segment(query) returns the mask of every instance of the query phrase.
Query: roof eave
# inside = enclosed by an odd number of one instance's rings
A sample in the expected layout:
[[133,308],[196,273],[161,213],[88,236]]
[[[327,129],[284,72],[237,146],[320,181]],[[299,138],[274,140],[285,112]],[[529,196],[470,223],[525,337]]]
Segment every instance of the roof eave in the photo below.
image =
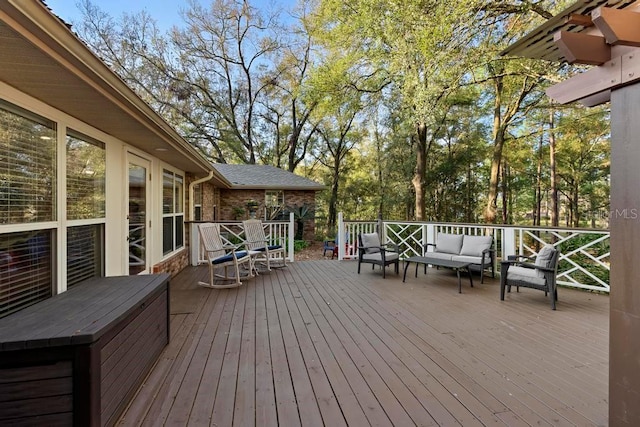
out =
[[[149,132],[158,138],[159,148],[169,148],[165,151],[152,152],[155,156],[169,163],[178,155],[182,157],[181,164],[187,171],[197,173],[208,172],[211,167],[208,161],[203,157],[162,118],[147,104],[121,79],[112,71],[59,19],[41,1],[6,0],[0,4],[0,16],[11,28],[40,49],[43,53],[56,61],[65,72],[70,73],[81,79],[88,86],[102,95],[110,104],[110,108],[125,112],[137,120],[141,127],[140,132]],[[121,139],[117,130],[101,129]],[[136,146],[135,138],[123,141]],[[51,102],[53,106],[65,112],[64,107]],[[154,147],[139,147],[151,151]],[[89,124],[100,129],[94,122]],[[18,84],[17,89],[23,90]]]

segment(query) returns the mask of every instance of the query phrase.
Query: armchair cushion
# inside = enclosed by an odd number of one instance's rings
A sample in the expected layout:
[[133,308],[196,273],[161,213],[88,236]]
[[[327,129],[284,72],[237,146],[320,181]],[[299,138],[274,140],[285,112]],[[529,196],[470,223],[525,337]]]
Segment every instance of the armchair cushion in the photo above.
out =
[[465,235],[463,241],[462,247],[460,251],[460,255],[467,256],[482,257],[483,251],[490,249],[492,244],[493,236],[473,236]]
[[[551,245],[545,245],[539,252],[535,260],[535,265],[540,267],[544,267],[546,268],[550,267],[550,263],[555,252],[555,248]],[[535,269],[537,276],[543,278],[544,278],[544,271]]]
[[381,245],[379,237],[377,233],[363,233],[361,236],[363,246],[366,254],[379,253]]
[[438,252],[442,252],[452,254],[459,254],[462,247],[464,235],[459,235],[444,233],[438,233],[435,251]]
[[539,277],[539,271],[536,269],[513,265],[508,268],[507,275],[507,280],[511,281],[528,282],[536,284],[540,286],[545,286],[545,281],[544,277]]
[[[371,253],[363,254],[362,259],[368,261],[382,261],[382,255],[381,251],[376,253]],[[387,261],[391,261],[395,260],[399,258],[399,254],[395,252],[387,252],[385,255],[385,260]]]

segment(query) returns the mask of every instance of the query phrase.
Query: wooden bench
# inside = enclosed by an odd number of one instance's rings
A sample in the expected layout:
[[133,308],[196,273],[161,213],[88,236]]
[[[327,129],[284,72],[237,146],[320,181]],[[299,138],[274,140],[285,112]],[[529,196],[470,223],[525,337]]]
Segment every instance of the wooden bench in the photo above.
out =
[[0,424],[101,426],[114,424],[169,341],[169,274],[99,278],[90,279],[65,292],[0,320]]

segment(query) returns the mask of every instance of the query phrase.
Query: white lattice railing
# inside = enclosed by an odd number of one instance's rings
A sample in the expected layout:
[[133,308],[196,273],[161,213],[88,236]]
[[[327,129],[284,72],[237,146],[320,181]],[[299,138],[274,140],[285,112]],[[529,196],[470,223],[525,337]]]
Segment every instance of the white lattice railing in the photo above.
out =
[[[269,245],[281,245],[285,248],[285,256],[288,262],[294,262],[294,239],[295,235],[294,218],[293,214],[290,214],[289,221],[263,221],[266,236],[269,238]],[[244,231],[242,222],[236,221],[223,221],[219,222],[220,226],[221,236],[226,243],[237,244],[244,241]],[[200,238],[197,227],[197,222],[190,223],[190,241],[191,263],[194,267],[206,261],[201,252]]]
[[384,242],[390,241],[399,245],[402,259],[422,254],[427,243],[435,243],[438,232],[473,235],[493,235],[496,253],[496,271],[499,271],[500,260],[514,254],[528,256],[536,255],[538,250],[546,244],[550,244],[560,251],[557,280],[560,285],[605,292],[609,292],[610,256],[609,231],[603,230],[559,228],[548,228],[449,223],[382,221],[345,221],[339,213],[338,236],[344,236],[343,244],[339,245],[338,259],[356,259],[358,255],[357,250],[357,237],[359,233],[375,232],[383,224],[382,238]]

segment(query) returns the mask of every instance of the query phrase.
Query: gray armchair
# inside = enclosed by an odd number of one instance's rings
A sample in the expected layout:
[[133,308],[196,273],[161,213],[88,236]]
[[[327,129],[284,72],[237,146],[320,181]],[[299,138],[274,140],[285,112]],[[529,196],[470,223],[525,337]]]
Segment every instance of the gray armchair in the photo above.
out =
[[545,296],[549,295],[552,310],[556,310],[557,292],[556,278],[559,253],[552,245],[546,245],[539,252],[534,263],[524,261],[532,259],[520,256],[509,256],[508,259],[501,262],[501,278],[500,299],[504,301],[505,293],[505,289],[510,292],[512,286],[516,286],[517,292],[520,287],[526,287],[541,290],[545,292]]
[[381,265],[383,272],[383,278],[385,278],[385,274],[386,266],[393,264],[395,265],[395,273],[398,274],[399,270],[399,253],[397,245],[393,244],[381,244],[378,233],[364,233],[358,235],[358,274],[360,274],[360,267],[362,263],[371,263],[373,268],[377,265]]

